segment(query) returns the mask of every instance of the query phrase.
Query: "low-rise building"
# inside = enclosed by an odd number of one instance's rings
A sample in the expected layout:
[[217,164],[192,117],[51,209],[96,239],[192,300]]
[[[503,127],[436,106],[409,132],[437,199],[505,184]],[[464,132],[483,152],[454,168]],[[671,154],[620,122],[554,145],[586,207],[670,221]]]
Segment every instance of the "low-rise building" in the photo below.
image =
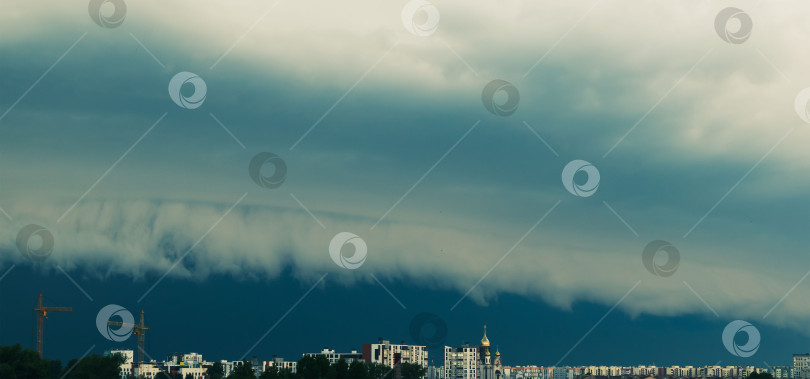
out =
[[279,370],[291,370],[291,372],[296,373],[297,371],[297,361],[286,361],[282,358],[273,355],[273,359],[270,361],[263,361],[263,367],[264,371],[268,371],[269,369],[274,367]]
[[771,374],[775,378],[780,379],[784,379],[793,378],[793,366],[772,366],[768,368],[767,372]]
[[330,364],[335,364],[341,359],[345,360],[349,364],[356,360],[363,360],[363,355],[355,350],[352,350],[351,353],[337,353],[332,349],[324,348],[321,352],[317,353],[304,353],[303,356],[310,356],[315,357],[322,356],[326,357]]

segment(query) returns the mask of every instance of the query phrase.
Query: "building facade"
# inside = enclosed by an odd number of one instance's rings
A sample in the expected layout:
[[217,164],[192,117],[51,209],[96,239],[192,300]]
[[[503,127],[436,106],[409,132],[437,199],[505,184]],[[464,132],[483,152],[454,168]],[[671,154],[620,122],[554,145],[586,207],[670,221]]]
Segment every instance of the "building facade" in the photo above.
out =
[[330,364],[335,364],[341,359],[343,359],[349,364],[356,360],[363,360],[363,355],[355,350],[352,350],[351,353],[337,353],[332,349],[324,348],[321,352],[317,353],[304,353],[303,355],[304,357],[309,356],[315,357],[322,356],[326,357]]
[[478,379],[478,348],[469,344],[465,344],[459,347],[444,346],[444,365],[443,370],[445,379]]
[[793,354],[793,377],[798,378],[805,379],[810,378],[810,353],[806,353],[802,354]]
[[772,374],[776,378],[793,378],[793,366],[772,366],[768,368],[768,372]]
[[270,370],[270,368],[274,367],[280,371],[289,369],[293,373],[297,373],[297,361],[286,361],[282,358],[273,355],[273,359],[270,361],[263,361],[264,372]]
[[428,351],[426,346],[422,345],[416,345],[396,344],[391,344],[389,340],[384,340],[380,338],[376,344],[364,344],[360,358],[367,363],[379,363],[393,369],[396,363],[403,363],[417,364],[427,368],[428,366]]

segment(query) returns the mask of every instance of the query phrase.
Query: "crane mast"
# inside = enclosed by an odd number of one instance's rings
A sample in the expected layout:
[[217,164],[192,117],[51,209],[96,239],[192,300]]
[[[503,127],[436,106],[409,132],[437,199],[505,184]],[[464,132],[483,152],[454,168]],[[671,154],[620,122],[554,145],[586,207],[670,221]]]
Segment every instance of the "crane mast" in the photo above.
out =
[[43,354],[43,327],[44,321],[47,317],[47,312],[71,312],[73,311],[72,307],[47,307],[43,306],[42,297],[42,293],[39,293],[38,298],[37,308],[32,309],[37,312],[37,352],[41,358]]

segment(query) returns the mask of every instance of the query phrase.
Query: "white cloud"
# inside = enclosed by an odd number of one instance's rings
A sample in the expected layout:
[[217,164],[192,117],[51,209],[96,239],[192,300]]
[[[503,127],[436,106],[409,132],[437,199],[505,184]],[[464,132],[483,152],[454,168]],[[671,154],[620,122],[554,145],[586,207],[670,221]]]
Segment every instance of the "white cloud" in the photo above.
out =
[[[348,284],[358,280],[369,281],[368,273],[388,278],[407,278],[428,287],[455,289],[461,296],[489,271],[530,226],[517,230],[439,228],[397,223],[383,224],[370,232],[368,220],[317,214],[328,228],[323,229],[303,211],[239,206],[223,219],[169,275],[202,281],[211,273],[226,274],[239,278],[273,278],[289,265],[299,277],[316,277],[325,272],[333,273],[332,279]],[[591,233],[588,239],[576,238],[558,227],[559,219],[552,213],[471,292],[470,300],[485,304],[503,293],[538,296],[559,307],[568,308],[574,300],[586,300],[611,305],[624,295],[638,280],[642,282],[619,307],[631,314],[677,315],[687,313],[712,313],[682,282],[688,283],[724,318],[762,318],[799,278],[750,267],[746,262],[712,261],[701,256],[701,252],[681,247],[683,264],[674,277],[662,278],[646,272],[641,265],[639,240]],[[227,205],[188,204],[171,202],[109,201],[80,203],[61,223],[54,223],[64,206],[17,204],[9,209],[19,225],[37,223],[47,227],[55,236],[56,246],[45,267],[58,264],[68,269],[79,269],[91,276],[123,274],[138,278],[160,275],[168,270],[225,212]],[[355,272],[334,265],[326,249],[332,237],[341,230],[356,233],[368,243],[369,253],[365,264]],[[762,322],[798,327],[810,317],[810,307],[800,300],[809,294],[807,289],[798,288]],[[0,231],[1,249],[16,253],[5,258],[19,264],[24,260],[15,250],[16,230],[7,224]],[[727,251],[714,251],[718,256],[734,256]]]

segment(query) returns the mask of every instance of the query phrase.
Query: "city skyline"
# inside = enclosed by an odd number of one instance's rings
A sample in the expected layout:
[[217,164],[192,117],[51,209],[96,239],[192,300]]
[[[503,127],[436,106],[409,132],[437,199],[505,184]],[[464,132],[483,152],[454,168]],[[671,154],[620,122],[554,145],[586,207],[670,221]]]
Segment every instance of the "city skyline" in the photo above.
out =
[[308,358],[322,357],[328,365],[352,366],[358,361],[370,365],[376,364],[393,369],[410,364],[425,368],[426,379],[527,378],[552,379],[570,379],[586,377],[664,377],[687,378],[701,377],[744,378],[757,373],[768,373],[771,378],[805,378],[810,372],[810,353],[793,354],[793,366],[773,366],[765,363],[766,367],[720,365],[720,362],[705,366],[618,366],[540,366],[536,365],[516,366],[502,365],[500,349],[491,350],[492,344],[488,338],[486,325],[479,345],[466,343],[458,347],[444,346],[442,353],[442,366],[436,366],[428,356],[426,346],[398,344],[379,338],[377,343],[363,344],[362,351],[340,352],[327,348],[315,353],[304,353],[300,361],[290,361],[274,356],[271,361],[261,360],[256,356],[238,361],[219,360],[212,361],[206,360],[198,353],[174,353],[163,361],[153,360],[135,365],[133,350],[108,350],[105,355],[119,354],[126,358],[120,367],[122,379],[133,374],[152,376],[162,372],[180,372],[181,376],[188,379],[187,375],[203,379],[207,369],[216,362],[220,362],[226,376],[236,367],[251,362],[256,377],[273,368],[277,370],[289,370],[292,374]]

